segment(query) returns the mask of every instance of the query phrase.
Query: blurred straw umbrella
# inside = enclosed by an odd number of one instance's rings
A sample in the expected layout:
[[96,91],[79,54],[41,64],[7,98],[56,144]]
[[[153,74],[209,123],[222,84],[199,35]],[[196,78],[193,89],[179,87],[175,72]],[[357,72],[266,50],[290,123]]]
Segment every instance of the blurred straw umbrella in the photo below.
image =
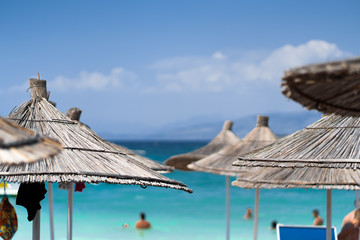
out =
[[231,121],[225,121],[223,128],[217,136],[210,142],[206,146],[185,154],[174,155],[165,161],[165,165],[172,166],[179,170],[192,171],[188,168],[188,164],[193,163],[191,162],[197,161],[219,151],[223,148],[227,146],[231,146],[239,142],[241,140],[232,132],[232,128],[233,122]]
[[[225,147],[218,152],[214,153],[209,156],[204,158],[189,165],[188,167],[193,170],[218,174],[226,176],[226,239],[230,239],[230,176],[236,176],[244,171],[232,165],[233,161],[240,155],[272,143],[278,139],[277,137],[268,126],[268,116],[258,116],[256,127],[252,131],[248,133],[246,137],[234,145]],[[255,229],[257,229],[257,215],[258,211],[259,189],[256,190],[255,209]]]
[[[143,156],[137,154],[125,147],[109,142],[108,143],[114,147],[119,149],[119,151],[124,153],[136,160],[140,162],[149,168],[159,173],[163,174],[173,172],[174,168],[175,167],[167,166],[163,165],[155,161]],[[80,123],[80,118],[82,111],[81,109],[74,107],[75,108],[71,108],[66,112],[66,116],[70,118],[72,120],[77,122],[82,126],[93,132],[93,130],[87,125],[81,122]]]
[[47,158],[51,159],[51,157],[58,153],[63,148],[59,142],[46,137],[41,136],[28,129],[24,128],[19,125],[4,119],[0,117],[0,164],[7,165],[12,165],[12,166],[21,164],[23,165],[41,160]]
[[316,109],[325,113],[337,113],[343,115],[347,115],[360,116],[360,57],[357,58],[341,61],[322,63],[292,69],[285,72],[282,82],[283,89],[282,91],[284,95],[298,102],[308,109]]
[[[325,113],[336,113],[342,115],[346,115],[359,116],[360,112],[360,95],[359,91],[360,87],[360,57],[357,58],[340,61],[317,64],[296,68],[285,72],[282,83],[283,89],[283,93],[289,98],[291,98],[309,109],[316,109]],[[359,207],[359,194],[356,190],[356,206]]]
[[[91,131],[87,130],[68,118],[47,101],[48,96],[45,80],[30,79],[31,100],[23,104],[8,115],[10,119],[23,126],[46,134],[58,138],[64,147],[64,150],[58,155],[54,157],[54,162],[49,159],[39,162],[31,163],[24,166],[0,166],[0,175],[10,182],[88,182],[97,183],[101,182],[133,185],[166,187],[192,192],[182,183],[165,177],[153,171],[112,146]],[[71,225],[68,230],[68,239],[72,239]],[[35,234],[34,239],[39,239],[39,235]]]
[[62,148],[61,144],[57,141],[40,135],[28,129],[26,129],[16,124],[5,119],[0,117],[0,164],[7,164],[11,165],[22,164],[38,161],[45,158],[49,158],[58,153]]
[[[328,177],[327,194],[327,239],[331,238],[331,189],[337,188],[334,184],[341,186],[345,184],[351,185],[358,184],[358,179],[356,173],[360,167],[360,117],[342,116],[332,114],[324,117],[306,128],[280,139],[274,143],[245,155],[240,157],[234,164],[238,166],[253,167],[272,167],[291,168],[292,171],[280,171],[285,175],[291,173],[288,180],[294,178],[294,182],[288,182],[289,186],[296,183],[295,187],[300,186],[302,181],[304,186],[311,184],[326,185],[316,181],[320,180],[325,181]],[[264,171],[257,180],[258,182],[264,174],[269,176],[278,170],[268,171],[259,169],[253,171]],[[255,176],[247,180],[255,182]],[[295,172],[293,168],[301,168]],[[323,176],[317,176],[320,174],[327,174]],[[240,179],[244,182],[244,176]]]

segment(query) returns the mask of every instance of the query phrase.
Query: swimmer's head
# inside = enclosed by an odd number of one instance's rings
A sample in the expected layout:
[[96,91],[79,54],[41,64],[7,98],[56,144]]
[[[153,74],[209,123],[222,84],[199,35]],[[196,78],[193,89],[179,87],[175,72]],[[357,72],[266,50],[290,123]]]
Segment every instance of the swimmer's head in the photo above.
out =
[[319,216],[319,210],[318,209],[314,209],[313,212],[313,216],[315,217]]
[[271,225],[271,229],[276,229],[277,221],[275,220],[273,221],[272,221]]

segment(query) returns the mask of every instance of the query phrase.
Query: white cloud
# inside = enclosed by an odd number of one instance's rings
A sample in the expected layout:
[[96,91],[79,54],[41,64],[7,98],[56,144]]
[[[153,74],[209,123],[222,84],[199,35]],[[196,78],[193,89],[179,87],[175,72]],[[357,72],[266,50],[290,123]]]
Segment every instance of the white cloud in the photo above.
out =
[[331,44],[325,41],[317,40],[312,40],[304,44],[298,46],[286,45],[274,51],[258,63],[235,63],[234,66],[245,79],[250,80],[257,80],[278,81],[281,77],[284,71],[290,68],[301,66],[307,64],[338,59],[350,56],[338,48],[335,44]]
[[243,85],[256,80],[257,82],[266,81],[271,83],[278,84],[284,71],[292,67],[349,57],[351,55],[339,49],[336,45],[320,40],[312,40],[306,43],[296,46],[286,45],[275,50],[265,55],[261,59],[247,58],[243,56],[228,56],[220,51],[215,52],[212,56],[204,57],[188,57],[176,58],[160,61],[151,67],[156,70],[156,75],[160,85],[167,90],[172,91],[220,91]]
[[133,73],[124,69],[120,67],[118,68],[113,68],[109,74],[105,74],[100,72],[88,72],[84,71],[80,72],[78,77],[72,78],[61,76],[56,77],[53,81],[48,82],[49,89],[56,90],[65,90],[71,88],[81,89],[100,90],[114,88],[121,88],[128,87],[129,85],[133,86],[135,84],[134,80],[136,79],[136,75]]
[[227,58],[221,51],[216,51],[218,52],[215,52],[212,56],[213,59],[223,60]]
[[[146,76],[138,77],[141,73],[136,74],[120,67],[112,69],[109,73],[83,71],[76,77],[72,77],[58,76],[51,81],[48,81],[48,89],[52,91],[63,91],[71,88],[81,90],[93,90],[98,91],[108,89],[130,89],[139,91],[152,93],[160,91],[175,92],[189,91],[200,92],[218,92],[235,89],[245,89],[254,84],[261,84],[265,82],[274,86],[278,86],[284,71],[292,67],[349,57],[351,55],[339,49],[337,45],[320,40],[312,40],[308,42],[297,46],[289,45],[285,45],[270,52],[265,52],[258,49],[240,54],[236,54],[233,52],[216,51],[212,54],[208,56],[191,56],[177,57],[156,62],[151,65]],[[22,85],[14,86],[9,89],[13,91],[25,90],[29,87],[27,82]]]

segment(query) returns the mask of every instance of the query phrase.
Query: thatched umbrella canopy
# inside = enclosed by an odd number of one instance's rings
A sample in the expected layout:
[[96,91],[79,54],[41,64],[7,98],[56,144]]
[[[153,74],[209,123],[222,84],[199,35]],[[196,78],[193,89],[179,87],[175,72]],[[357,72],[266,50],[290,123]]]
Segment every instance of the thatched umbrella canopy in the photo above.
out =
[[[268,170],[270,171],[260,169],[252,170],[246,177],[242,176],[239,183],[233,183],[238,186],[250,186],[255,184],[255,186],[270,187],[317,187],[327,189],[327,240],[331,236],[331,189],[345,188],[350,188],[357,189],[358,181],[358,175],[356,172],[360,165],[360,118],[349,116],[344,117],[333,114],[324,117],[306,128],[279,140],[272,144],[240,157],[234,164],[238,166],[257,167],[273,167],[290,168],[283,171],[278,169]],[[250,174],[259,174],[258,177],[254,176],[250,178]]]
[[283,89],[282,91],[284,95],[298,102],[308,109],[316,109],[325,113],[337,113],[343,115],[347,115],[360,116],[360,57],[343,61],[331,62],[306,66],[293,69],[285,72],[282,82]]
[[231,176],[235,176],[242,172],[239,168],[232,165],[233,163],[239,155],[249,152],[260,147],[262,147],[272,143],[278,139],[277,137],[268,126],[268,116],[258,116],[257,121],[256,127],[250,132],[240,141],[233,145],[226,146],[219,151],[208,156],[198,161],[189,164],[188,168],[198,171],[206,172],[223,175]]
[[22,127],[18,125],[0,117],[0,164],[21,164],[33,162],[46,158],[49,158],[58,153],[62,148],[61,144],[57,141],[37,134],[30,130]]
[[233,122],[229,121],[225,121],[223,128],[217,136],[210,142],[205,146],[201,148],[191,152],[184,154],[176,155],[171,157],[165,161],[165,165],[172,166],[180,170],[190,171],[193,169],[189,169],[188,166],[191,163],[199,160],[219,151],[227,146],[231,146],[239,142],[240,140],[232,131]]
[[[268,116],[258,116],[257,121],[256,127],[250,132],[249,132],[245,138],[233,145],[227,146],[223,148],[218,152],[211,154],[211,155],[200,160],[192,163],[187,166],[191,169],[198,171],[206,172],[223,175],[226,175],[226,220],[227,224],[226,235],[226,239],[230,239],[230,176],[236,176],[244,172],[244,170],[234,166],[232,164],[236,158],[240,155],[263,146],[270,144],[277,140],[277,137],[268,126]],[[255,208],[255,216],[257,216],[257,208]],[[257,223],[255,220],[255,226],[257,229]],[[256,197],[259,194],[257,190]],[[259,200],[256,198],[256,202]]]
[[[174,168],[174,167],[167,166],[163,165],[143,156],[137,154],[125,147],[109,142],[108,143],[114,147],[119,149],[119,151],[124,153],[136,160],[140,162],[149,168],[159,173],[163,174],[173,172]],[[83,111],[78,108],[74,107],[75,108],[71,108],[66,112],[66,116],[70,118],[72,120],[77,122],[82,126],[93,132],[93,130],[87,125],[80,122],[80,117],[82,112]]]
[[[12,120],[24,127],[58,138],[64,147],[63,151],[52,159],[46,159],[42,161],[18,166],[14,166],[0,165],[0,174],[7,182],[47,182],[51,183],[56,182],[70,183],[77,182],[99,183],[99,182],[145,186],[154,186],[172,188],[192,192],[192,190],[187,188],[183,183],[167,178],[153,171],[124,153],[115,148],[92,131],[87,130],[77,123],[68,118],[51,104],[48,100],[48,96],[45,80],[30,79],[31,100],[24,103],[7,116]],[[33,224],[34,229],[39,229],[39,216],[38,213]],[[33,239],[40,239],[38,231],[34,231]],[[72,238],[71,226],[68,230],[68,239]],[[69,209],[73,208],[69,205]]]
[[72,121],[47,101],[46,84],[45,80],[30,79],[31,100],[22,104],[11,113],[8,118],[24,127],[46,134],[52,137],[58,138],[64,147],[64,150],[58,155],[54,157],[54,161],[47,159],[41,162],[28,164],[24,166],[0,166],[0,175],[4,176],[5,180],[11,182],[91,182],[95,183],[102,182],[148,186],[156,186],[173,188],[192,192],[183,183],[167,178],[153,171],[112,146],[93,132],[82,127],[77,123]]

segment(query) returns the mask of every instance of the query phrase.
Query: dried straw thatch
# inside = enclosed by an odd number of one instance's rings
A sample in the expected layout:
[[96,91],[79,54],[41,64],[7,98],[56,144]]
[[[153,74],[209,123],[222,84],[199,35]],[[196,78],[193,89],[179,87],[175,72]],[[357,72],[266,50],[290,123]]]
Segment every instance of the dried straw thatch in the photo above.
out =
[[263,167],[261,168],[250,168],[239,175],[236,181],[232,182],[233,186],[250,189],[257,188],[269,189],[278,188],[300,188],[329,189],[358,190],[360,190],[360,173],[358,170],[348,169],[317,168],[306,167],[300,168],[277,168]]
[[[113,146],[113,147],[118,149],[119,151],[124,153],[136,160],[140,162],[149,168],[159,173],[168,173],[173,172],[174,168],[169,166],[165,166],[161,164],[147,158],[143,156],[137,154],[130,150],[125,147],[109,142],[107,143]],[[82,111],[78,108],[71,108],[66,112],[66,116],[70,118],[70,119],[79,123],[82,127],[86,128],[90,131],[92,131],[92,129],[88,126],[79,121]]]
[[9,119],[23,126],[43,133],[59,139],[64,147],[63,151],[55,157],[53,161],[47,159],[43,161],[32,163],[17,167],[0,165],[0,174],[7,182],[92,182],[96,183],[100,182],[148,186],[156,186],[173,188],[191,192],[183,183],[167,178],[153,171],[142,164],[134,160],[129,156],[110,145],[92,131],[87,130],[75,122],[71,120],[58,110],[50,103],[46,100],[46,81],[42,80],[30,79],[31,100],[22,104],[9,115]]
[[132,151],[129,149],[123,146],[118,145],[113,143],[109,143],[111,144],[120,151],[123,152],[129,156],[137,161],[138,161],[154,171],[158,172],[159,173],[164,174],[173,172],[175,168],[170,166],[166,166],[148,158],[137,154]]
[[218,174],[233,176],[235,176],[244,171],[239,168],[231,164],[236,160],[236,158],[240,155],[261,147],[265,146],[272,143],[278,139],[268,126],[268,116],[258,116],[257,124],[255,128],[243,139],[234,145],[225,147],[218,152],[213,154],[198,161],[194,162],[188,166],[191,169],[198,171],[208,172]]
[[233,165],[251,167],[307,167],[330,168],[347,168],[355,169],[360,168],[360,118],[348,116],[344,117],[332,114],[324,117],[316,122],[303,129],[281,139],[272,144],[254,151],[238,158],[241,160],[236,161]]
[[0,164],[19,164],[32,162],[51,157],[60,151],[62,147],[60,143],[54,140],[36,134],[32,131],[24,128],[16,124],[2,118],[0,118]]
[[223,128],[217,136],[209,143],[205,146],[201,148],[191,152],[184,154],[176,155],[171,157],[165,161],[165,165],[172,166],[179,170],[192,171],[188,167],[189,164],[193,162],[201,159],[219,151],[224,147],[234,145],[241,140],[232,132],[232,128],[233,122],[229,121],[225,121]]
[[332,62],[307,66],[293,69],[289,71],[285,72],[282,83],[283,89],[283,94],[292,99],[300,103],[308,109],[316,109],[325,113],[336,113],[344,115],[360,116],[360,57],[357,58],[345,61]]

